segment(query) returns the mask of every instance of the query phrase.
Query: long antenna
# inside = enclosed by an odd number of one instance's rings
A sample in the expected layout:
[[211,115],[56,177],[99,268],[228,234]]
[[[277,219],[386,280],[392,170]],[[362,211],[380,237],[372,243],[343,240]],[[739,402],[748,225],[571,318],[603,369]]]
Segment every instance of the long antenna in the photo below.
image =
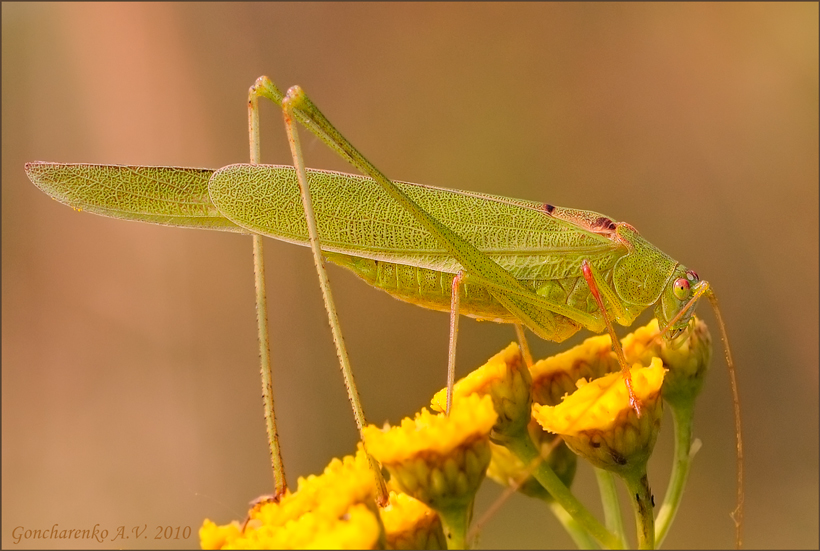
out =
[[719,325],[723,342],[732,392],[736,432],[737,462],[737,504],[732,516],[736,526],[736,548],[740,549],[742,545],[742,535],[744,495],[743,455],[742,432],[740,408],[740,401],[736,373],[727,334],[715,293],[710,289],[707,294]]

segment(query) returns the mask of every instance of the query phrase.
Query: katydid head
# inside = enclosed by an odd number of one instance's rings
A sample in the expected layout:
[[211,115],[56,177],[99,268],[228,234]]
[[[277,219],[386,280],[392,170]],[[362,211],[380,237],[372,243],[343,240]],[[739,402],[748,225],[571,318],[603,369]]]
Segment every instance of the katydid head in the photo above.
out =
[[672,341],[687,327],[696,307],[698,300],[708,288],[708,282],[700,280],[696,272],[686,269],[683,265],[678,265],[667,283],[655,308],[655,315],[658,320],[659,326],[664,332],[664,337],[667,342]]

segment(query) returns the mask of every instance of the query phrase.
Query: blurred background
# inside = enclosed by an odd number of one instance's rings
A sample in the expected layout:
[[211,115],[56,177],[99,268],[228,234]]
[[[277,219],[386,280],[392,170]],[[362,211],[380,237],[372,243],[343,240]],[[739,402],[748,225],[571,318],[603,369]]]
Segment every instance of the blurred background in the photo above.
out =
[[[523,198],[597,211],[636,226],[651,242],[710,281],[720,297],[739,372],[747,455],[746,543],[749,548],[818,548],[818,4],[214,4],[2,4],[2,547],[87,547],[88,540],[12,541],[12,528],[107,528],[147,526],[149,539],[108,541],[91,547],[191,547],[204,517],[221,523],[244,518],[248,501],[272,490],[259,385],[250,237],[231,234],[168,228],[78,213],[48,198],[27,180],[22,164],[32,160],[216,167],[248,160],[246,93],[256,77],[266,73],[283,88],[299,83],[355,145],[391,178]],[[332,457],[353,453],[357,439],[308,249],[266,240],[267,276],[277,410],[288,480],[321,471]],[[448,316],[398,302],[332,265],[329,273],[368,419],[377,425],[413,414],[445,383]],[[696,436],[703,441],[668,547],[720,548],[733,545],[735,453],[730,391],[715,323],[715,360],[696,413]],[[551,548],[573,545],[542,504],[515,495],[485,527],[480,547]],[[457,370],[463,375],[515,339],[512,327],[463,319]],[[280,115],[267,103],[262,106],[262,160],[290,164]],[[668,416],[648,475],[660,500],[669,474],[671,424]],[[303,132],[308,167],[350,169]],[[593,474],[582,466],[575,487],[593,511],[600,511]],[[158,526],[192,527],[190,540],[153,540]],[[479,516],[502,491],[487,481],[475,509]],[[543,358],[565,347],[531,338],[535,355]],[[705,304],[699,310],[708,323],[715,319]]]

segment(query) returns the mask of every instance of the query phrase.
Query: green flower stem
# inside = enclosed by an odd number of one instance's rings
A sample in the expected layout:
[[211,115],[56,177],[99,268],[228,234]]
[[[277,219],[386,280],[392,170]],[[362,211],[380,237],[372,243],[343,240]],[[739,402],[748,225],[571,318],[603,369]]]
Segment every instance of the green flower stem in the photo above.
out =
[[619,538],[606,529],[570,491],[561,481],[549,465],[544,461],[540,460],[540,455],[526,430],[514,435],[509,435],[504,438],[504,444],[526,465],[530,465],[537,461],[537,466],[533,473],[534,478],[544,487],[577,523],[605,548],[614,549],[619,549],[623,548]]
[[573,518],[569,514],[562,506],[552,499],[547,503],[554,515],[562,525],[579,549],[597,549],[598,547],[595,542],[586,530]]
[[655,537],[654,518],[651,492],[644,464],[630,472],[620,473],[628,489],[635,514],[637,529],[638,549],[655,549]]
[[437,512],[441,521],[447,544],[448,550],[459,549],[466,549],[466,537],[471,517],[472,509],[472,501],[462,506],[454,506],[438,509]]
[[669,483],[664,497],[664,501],[658,513],[655,530],[655,539],[659,547],[667,535],[679,507],[690,469],[692,460],[699,447],[692,445],[693,413],[694,401],[685,403],[670,404],[674,422],[675,442],[675,457]]
[[601,496],[604,511],[606,527],[616,535],[620,540],[623,546],[626,547],[626,539],[619,501],[615,484],[614,475],[610,472],[594,466],[594,472],[595,472]]

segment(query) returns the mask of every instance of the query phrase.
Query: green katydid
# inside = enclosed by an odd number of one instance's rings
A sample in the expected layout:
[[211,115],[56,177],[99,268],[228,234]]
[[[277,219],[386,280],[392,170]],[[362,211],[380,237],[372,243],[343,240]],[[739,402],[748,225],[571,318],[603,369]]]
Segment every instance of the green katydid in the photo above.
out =
[[[312,248],[322,278],[319,255],[350,270],[370,284],[406,302],[452,313],[447,388],[452,389],[458,314],[515,325],[524,346],[522,324],[541,338],[561,342],[583,327],[597,333],[608,329],[629,386],[628,369],[611,321],[629,327],[643,310],[653,305],[665,339],[675,338],[688,324],[700,297],[707,295],[714,308],[724,342],[733,388],[738,454],[738,526],[742,518],[742,452],[739,405],[731,354],[716,297],[708,283],[646,241],[631,225],[594,212],[559,207],[544,203],[393,181],[386,178],[341,135],[297,86],[284,94],[266,77],[260,77],[249,93],[252,164],[235,164],[216,170],[167,167],[114,166],[33,162],[26,165],[27,176],[46,193],[69,206],[108,216],[167,225],[213,229],[267,236]],[[259,140],[256,99],[261,95],[283,107],[295,166],[257,165]],[[365,176],[304,168],[294,121],[300,122]],[[341,338],[334,334],[340,359],[344,363]],[[332,328],[339,327],[329,306]],[[364,424],[358,405],[357,424]],[[357,393],[348,381],[351,398]],[[313,238],[309,226],[315,215]]]

